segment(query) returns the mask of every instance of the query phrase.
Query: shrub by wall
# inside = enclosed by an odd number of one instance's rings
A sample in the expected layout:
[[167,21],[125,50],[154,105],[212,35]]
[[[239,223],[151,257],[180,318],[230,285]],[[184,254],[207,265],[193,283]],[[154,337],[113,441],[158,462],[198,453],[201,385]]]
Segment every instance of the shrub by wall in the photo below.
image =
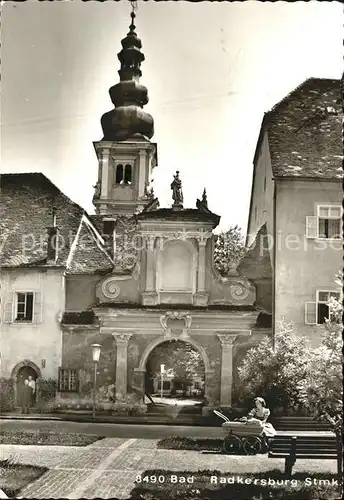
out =
[[91,325],[95,323],[96,321],[96,317],[93,310],[85,310],[87,311],[75,312],[64,312],[61,322],[62,324],[87,325]]
[[53,412],[56,408],[56,403],[55,401],[57,385],[57,381],[51,378],[47,379],[41,378],[38,382],[38,409],[42,412]]
[[0,381],[0,411],[4,412],[13,411],[15,403],[14,398],[14,383],[13,379],[7,379],[1,376]]

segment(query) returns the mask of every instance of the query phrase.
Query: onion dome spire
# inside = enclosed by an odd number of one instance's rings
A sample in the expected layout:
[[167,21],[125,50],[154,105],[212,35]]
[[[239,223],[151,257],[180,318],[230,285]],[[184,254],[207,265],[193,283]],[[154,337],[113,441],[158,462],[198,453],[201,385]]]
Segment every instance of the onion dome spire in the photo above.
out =
[[112,141],[116,141],[125,140],[134,137],[140,137],[146,139],[150,139],[154,133],[154,122],[152,116],[147,113],[142,109],[144,105],[148,103],[148,92],[146,87],[139,84],[139,79],[142,75],[141,68],[141,64],[145,58],[143,53],[141,52],[142,44],[136,33],[134,23],[135,13],[131,11],[131,23],[129,27],[129,31],[126,36],[121,42],[122,48],[118,55],[121,66],[118,72],[120,77],[120,82],[109,89],[111,100],[115,107],[115,109],[103,115],[101,120],[104,136],[103,140]]

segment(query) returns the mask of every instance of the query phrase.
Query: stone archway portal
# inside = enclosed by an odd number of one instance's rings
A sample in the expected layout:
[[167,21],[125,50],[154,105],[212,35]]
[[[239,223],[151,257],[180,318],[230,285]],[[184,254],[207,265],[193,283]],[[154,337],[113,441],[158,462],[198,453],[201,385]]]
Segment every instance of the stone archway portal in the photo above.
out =
[[205,374],[205,398],[210,402],[212,398],[211,393],[210,380],[214,374],[214,370],[210,366],[209,358],[204,348],[195,340],[189,337],[173,336],[167,336],[165,335],[158,338],[153,341],[147,346],[142,355],[138,367],[134,369],[134,375],[133,384],[137,390],[139,390],[143,395],[143,399],[144,401],[146,365],[149,355],[158,345],[171,341],[181,341],[191,345],[200,353],[204,364]]

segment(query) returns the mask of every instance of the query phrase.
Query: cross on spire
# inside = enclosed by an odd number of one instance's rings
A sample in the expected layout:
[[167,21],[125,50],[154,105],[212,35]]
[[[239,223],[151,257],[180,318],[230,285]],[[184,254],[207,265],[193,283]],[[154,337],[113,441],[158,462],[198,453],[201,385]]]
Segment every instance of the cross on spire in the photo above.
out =
[[138,7],[137,0],[130,0],[130,2],[132,9],[132,15],[133,13],[135,18],[135,12],[137,11]]

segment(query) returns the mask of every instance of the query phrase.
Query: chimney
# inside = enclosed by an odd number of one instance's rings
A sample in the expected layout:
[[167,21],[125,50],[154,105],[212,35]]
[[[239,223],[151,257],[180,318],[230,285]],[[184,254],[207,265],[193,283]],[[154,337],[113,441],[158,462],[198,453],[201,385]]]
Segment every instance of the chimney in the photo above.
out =
[[48,227],[47,231],[48,235],[47,258],[48,261],[56,262],[58,257],[58,228],[56,224],[56,209],[57,208],[53,207],[52,214],[52,226]]

